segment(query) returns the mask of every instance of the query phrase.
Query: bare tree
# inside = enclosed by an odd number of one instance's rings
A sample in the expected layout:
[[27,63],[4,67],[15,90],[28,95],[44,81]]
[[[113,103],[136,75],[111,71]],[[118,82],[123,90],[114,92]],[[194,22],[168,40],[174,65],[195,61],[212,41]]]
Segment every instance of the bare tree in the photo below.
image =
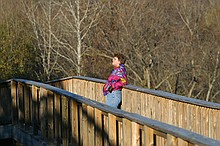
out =
[[77,75],[81,75],[82,71],[82,56],[85,55],[86,51],[88,47],[85,43],[84,39],[85,40],[89,30],[97,24],[97,20],[100,13],[102,9],[102,3],[98,1],[88,0],[68,0],[70,1],[66,1],[59,3],[57,1],[57,5],[58,5],[62,8],[60,12],[62,17],[63,35],[62,39],[55,36],[57,35],[53,35],[56,40],[60,45],[61,48],[63,49],[62,52],[57,52],[58,55],[69,63],[65,64],[67,65],[71,65],[73,66],[69,69],[75,70]]
[[54,41],[53,36],[57,31],[58,28],[57,23],[57,17],[59,13],[59,8],[55,4],[53,0],[48,0],[50,1],[41,1],[37,2],[29,1],[23,1],[24,7],[26,11],[27,16],[32,25],[33,31],[35,35],[36,45],[36,49],[40,50],[40,57],[44,72],[40,75],[38,75],[39,79],[48,80],[52,79],[51,78],[52,73],[56,69],[58,57],[57,53],[53,53],[58,50],[58,46],[55,45],[58,44]]

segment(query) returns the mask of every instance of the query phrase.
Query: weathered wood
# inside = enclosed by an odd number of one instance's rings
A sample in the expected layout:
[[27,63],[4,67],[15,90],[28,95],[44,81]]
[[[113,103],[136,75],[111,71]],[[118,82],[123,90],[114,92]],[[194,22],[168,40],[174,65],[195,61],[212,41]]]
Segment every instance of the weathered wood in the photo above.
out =
[[45,90],[45,89],[41,87],[40,90],[40,113],[41,125],[40,123],[41,127],[40,130],[42,131],[42,135],[46,138],[47,138],[47,128],[46,123],[47,125],[46,121],[47,123],[47,119],[46,115],[47,117],[47,112],[46,108],[47,108],[46,102],[47,98],[47,90]]
[[31,112],[30,108],[31,110],[30,106],[31,108],[30,100],[31,102],[30,97],[30,87],[26,84],[24,84],[24,107],[25,113],[24,111],[25,115],[24,113],[25,121],[25,127],[27,130],[30,126],[31,120],[31,114],[30,116]]
[[24,102],[23,89],[23,85],[20,83],[18,83],[18,90],[17,88],[18,94],[18,118],[19,126],[22,127],[23,126],[24,118]]
[[123,118],[122,120],[123,132],[123,145],[126,146],[132,146],[132,141],[131,140],[132,135],[131,131],[132,133],[131,128],[131,121],[130,121],[127,119]]
[[53,143],[54,133],[54,120],[53,122],[54,116],[54,108],[53,104],[54,96],[53,92],[49,91],[48,92],[47,105],[48,109],[47,107],[48,110],[47,115],[47,119],[48,125],[47,123],[48,134],[48,138],[49,144],[52,144]]
[[70,110],[71,126],[71,142],[74,146],[78,146],[77,145],[79,146],[79,116],[78,112],[79,114],[78,107],[77,102],[76,102],[72,100],[70,102]]
[[38,133],[38,105],[37,92],[37,88],[36,86],[32,86],[32,115],[33,127],[33,131],[34,135],[37,135]]
[[108,116],[108,129],[109,143],[110,146],[116,146],[117,142],[116,132],[117,134],[116,129],[116,116],[113,115],[109,113]]
[[131,125],[131,131],[132,135],[131,139],[132,143],[131,145],[134,146],[140,146],[141,142],[140,143],[141,138],[140,135],[141,137],[140,133],[139,124],[138,124],[134,122],[132,122]]
[[102,145],[102,129],[103,131],[102,122],[102,112],[98,109],[96,107],[95,112],[95,145],[97,146]]
[[83,140],[82,143],[83,141],[83,146],[88,146],[89,143],[88,138],[88,124],[87,109],[87,105],[83,104],[82,105],[82,136]]
[[18,120],[18,113],[17,108],[18,110],[17,101],[17,94],[16,96],[17,89],[16,85],[17,87],[17,85],[15,81],[11,81],[11,91],[12,105],[12,116],[13,114],[12,118],[12,122],[13,124],[17,124]]
[[167,136],[167,142],[166,146],[178,146],[177,143],[177,138],[169,134]]
[[60,105],[61,103],[61,96],[59,94],[55,94],[54,97],[54,102],[55,114],[54,112],[55,116],[55,120],[54,118],[55,122],[54,120],[55,128],[55,137],[57,145],[58,146],[60,146],[61,142],[61,129],[62,125],[61,124],[62,122],[61,117],[62,119],[61,115],[61,111],[62,113]]
[[103,124],[103,145],[105,146],[109,146],[108,132],[108,117],[104,115],[103,116],[103,120],[102,118],[103,122],[102,120]]
[[90,146],[95,146],[95,130],[94,130],[95,128],[94,123],[95,125],[94,114],[94,108],[90,106],[87,106],[87,110],[88,122],[88,142]]
[[[185,130],[150,119],[143,117],[139,115],[116,109],[114,109],[100,103],[86,99],[82,97],[54,87],[40,83],[37,83],[32,81],[20,80],[16,81],[21,81],[25,84],[38,86],[45,89],[46,93],[47,93],[47,90],[53,92],[57,94],[61,94],[62,98],[61,106],[62,112],[62,129],[66,126],[70,131],[68,123],[71,123],[67,115],[70,115],[69,111],[68,102],[69,101],[73,100],[77,102],[79,106],[79,124],[80,129],[78,130],[80,134],[80,145],[89,145],[88,141],[89,139],[88,135],[90,127],[92,127],[91,123],[97,123],[95,121],[90,119],[89,117],[94,117],[94,108],[100,110],[102,114],[100,115],[108,115],[110,114],[116,117],[116,121],[122,118],[123,145],[127,144],[132,145],[138,143],[143,142],[142,140],[137,142],[137,139],[140,139],[140,125],[150,127],[148,128],[153,129],[153,144],[162,146],[163,142],[158,138],[162,136],[166,139],[168,136],[163,135],[169,135],[176,138],[181,139],[185,141],[191,143],[195,145],[206,145],[219,146],[219,142],[210,139]],[[152,95],[150,95],[148,99],[152,102],[149,103],[152,103],[150,109],[153,110],[149,112],[153,118],[159,118],[163,121],[163,114],[155,115],[162,110],[163,110],[164,100],[159,97]],[[183,111],[182,107],[182,103],[171,101],[171,105],[176,109],[168,115],[173,115],[172,120],[176,122],[177,125],[183,123],[182,114],[179,114]],[[198,108],[194,108],[190,103],[186,108],[187,116],[189,113],[190,119],[186,122],[189,123],[196,119],[195,117],[197,117],[196,112]],[[106,118],[102,118],[102,133],[106,134],[110,133],[110,125],[108,121],[112,119],[107,116],[103,116]],[[63,145],[69,144],[69,134],[68,130],[62,132],[62,138],[64,138],[66,133],[66,142],[63,140]],[[119,144],[119,133],[116,125],[116,144]],[[110,138],[104,139],[101,145],[110,144]],[[48,117],[44,115],[45,119],[41,119],[41,127],[43,127],[44,121],[48,121]],[[44,114],[48,115],[49,107],[43,108]],[[210,112],[204,106],[203,110],[207,110],[206,115],[211,116]],[[67,107],[65,113],[64,111],[65,107],[62,103],[66,102],[62,100],[66,100],[67,104],[66,105]],[[218,123],[219,114],[217,111],[216,118],[216,123]],[[47,99],[47,94],[46,95],[46,103],[49,103],[49,99]],[[155,108],[158,103],[161,108]],[[191,125],[191,129],[193,130],[196,128]],[[220,127],[216,126],[217,132]],[[42,134],[45,129],[41,128]],[[87,133],[85,136],[84,134],[87,129]],[[43,133],[43,137],[47,138],[47,134],[46,137]],[[155,138],[156,140],[159,143],[155,143]],[[43,98],[41,104],[39,105],[43,104]],[[208,126],[210,123],[208,120]],[[64,118],[67,117],[67,120]],[[176,143],[179,145],[179,142]],[[109,135],[113,135],[112,133]],[[79,90],[82,91],[82,89]],[[43,113],[40,114],[43,115]],[[83,141],[86,140],[86,142]]]
[[154,133],[152,128],[145,126],[144,127],[144,146],[153,146],[154,144]]
[[68,101],[66,97],[65,96],[61,96],[61,102],[62,118],[62,130],[61,128],[62,132],[62,144],[63,146],[67,146],[69,145],[68,140]]

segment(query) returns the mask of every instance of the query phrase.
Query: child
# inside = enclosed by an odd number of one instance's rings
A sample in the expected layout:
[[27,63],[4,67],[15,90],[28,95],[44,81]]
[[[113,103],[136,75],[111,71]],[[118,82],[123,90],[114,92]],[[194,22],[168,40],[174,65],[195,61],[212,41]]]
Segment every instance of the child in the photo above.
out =
[[110,76],[109,76],[107,81],[103,87],[103,93],[105,97],[106,95],[106,104],[112,107],[119,108],[120,105],[122,101],[122,87],[126,85],[127,83],[127,75],[126,70],[124,65],[126,60],[125,56],[122,54],[115,54],[112,61],[112,65],[114,66],[114,70],[112,72]]

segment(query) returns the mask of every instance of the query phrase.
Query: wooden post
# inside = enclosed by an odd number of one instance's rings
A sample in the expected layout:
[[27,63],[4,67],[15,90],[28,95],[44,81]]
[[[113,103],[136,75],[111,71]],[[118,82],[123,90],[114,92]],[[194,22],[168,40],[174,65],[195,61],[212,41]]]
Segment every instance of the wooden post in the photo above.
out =
[[16,82],[12,80],[11,83],[11,91],[12,105],[12,124],[15,124],[13,125],[17,124],[18,120],[18,113],[17,98],[17,93],[16,95],[17,91]]
[[89,142],[88,144],[88,125],[87,110],[87,105],[83,104],[82,105],[82,131],[83,139],[82,143],[83,141],[83,146],[88,146]]
[[123,145],[126,146],[132,146],[131,140],[132,136],[131,129],[131,121],[130,121],[127,119],[123,118],[122,120],[123,134]]
[[57,145],[58,146],[62,145],[61,144],[61,122],[62,124],[61,120],[62,116],[61,118],[61,109],[60,105],[61,97],[59,94],[55,94],[54,97],[55,114],[55,137]]
[[97,146],[102,145],[102,129],[103,131],[102,122],[102,113],[99,109],[95,109],[95,145]]
[[19,126],[22,127],[23,126],[24,118],[24,107],[23,100],[24,102],[23,91],[23,87],[22,83],[19,82],[18,85],[18,92],[17,90],[18,98],[18,118]]
[[54,116],[53,109],[54,109],[53,104],[53,97],[54,99],[53,94],[53,92],[49,91],[48,91],[47,106],[48,111],[47,114],[48,121],[47,119],[48,122],[47,126],[48,132],[48,138],[49,144],[53,143],[54,131],[54,124],[53,120]]
[[116,116],[112,115],[113,114],[108,113],[108,126],[109,130],[108,128],[109,143],[110,146],[116,146],[117,142],[117,139],[116,134],[117,136],[116,131]]
[[24,114],[25,120],[25,129],[29,129],[30,123],[31,123],[31,119],[30,112],[31,114],[30,109],[31,109],[30,106],[30,100],[31,102],[30,97],[30,89],[28,85],[26,83],[24,86],[24,104],[25,116]]
[[177,146],[177,138],[169,134],[167,134],[167,142],[166,146]]
[[131,124],[131,131],[132,135],[131,139],[132,143],[132,146],[140,146],[140,136],[139,125],[137,123],[133,122]]
[[89,146],[95,146],[95,140],[94,142],[95,137],[94,136],[95,132],[94,127],[95,129],[94,123],[95,125],[94,116],[94,108],[90,106],[87,106],[87,110],[88,122],[88,140]]
[[153,146],[154,144],[154,133],[152,128],[145,126],[144,127],[144,146]]
[[32,106],[33,104],[32,109],[32,114],[33,128],[34,135],[37,135],[38,133],[38,121],[37,123],[38,115],[38,109],[37,104],[38,106],[37,95],[37,87],[36,86],[32,86]]
[[63,146],[68,146],[68,102],[67,97],[63,96],[61,96],[62,104],[62,108],[61,106],[62,110],[62,134],[63,134],[62,136]]
[[78,107],[77,102],[76,102],[73,100],[71,100],[70,103],[70,113],[71,117],[70,115],[71,121],[71,143],[75,146],[79,146],[79,122]]
[[45,139],[47,137],[47,133],[46,120],[47,122],[46,118],[47,112],[46,107],[47,109],[46,105],[47,95],[47,90],[43,89],[45,88],[40,88],[40,112],[41,128],[42,134]]

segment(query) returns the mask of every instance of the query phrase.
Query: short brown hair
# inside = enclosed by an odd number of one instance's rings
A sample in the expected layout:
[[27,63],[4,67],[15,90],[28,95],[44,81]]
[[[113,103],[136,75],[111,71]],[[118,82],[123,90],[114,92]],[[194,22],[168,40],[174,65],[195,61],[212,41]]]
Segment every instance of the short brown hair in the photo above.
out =
[[126,60],[126,57],[122,54],[118,53],[113,55],[115,56],[113,57],[117,57],[121,64],[125,64]]

